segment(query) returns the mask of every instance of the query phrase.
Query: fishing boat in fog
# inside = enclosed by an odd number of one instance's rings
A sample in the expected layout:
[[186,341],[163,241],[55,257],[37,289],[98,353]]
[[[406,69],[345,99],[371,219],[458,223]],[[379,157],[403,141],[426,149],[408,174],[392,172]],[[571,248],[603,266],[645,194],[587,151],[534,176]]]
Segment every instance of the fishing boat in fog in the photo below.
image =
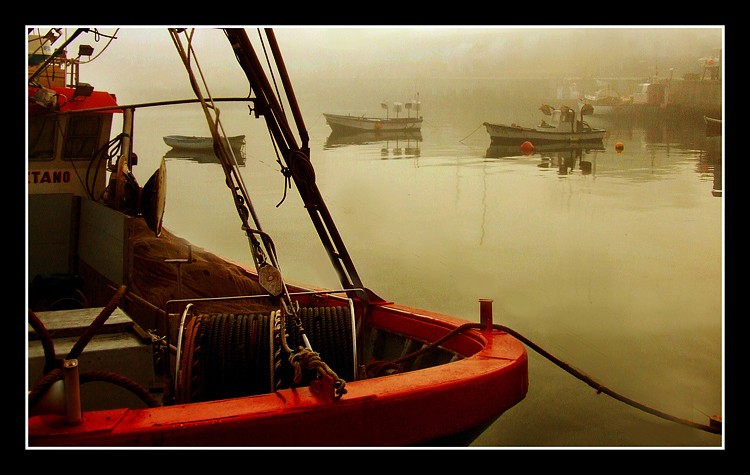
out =
[[605,136],[607,130],[598,128],[591,128],[587,122],[583,121],[583,116],[591,112],[591,107],[585,104],[580,105],[578,115],[573,108],[565,106],[556,109],[544,104],[539,109],[544,115],[549,117],[549,122],[543,120],[535,127],[525,127],[515,124],[508,125],[485,122],[483,123],[491,139],[491,145],[515,145],[519,146],[525,142],[529,142],[536,147],[542,144],[562,144],[596,142],[601,142]]
[[[399,102],[393,103],[392,105],[385,101],[381,102],[381,107],[386,110],[386,117],[369,117],[365,115],[359,116],[323,113],[327,123],[334,133],[339,134],[347,134],[365,132],[402,132],[406,131],[413,132],[421,130],[423,119],[419,114],[421,103],[418,99],[414,99],[403,104]],[[416,116],[398,117],[398,114],[405,108],[409,114],[414,110]],[[389,113],[391,105],[397,117],[390,117]]]
[[378,118],[362,116],[340,115],[324,113],[326,121],[333,131],[344,134],[365,131],[373,132],[380,131],[395,131],[420,130],[423,120],[421,117],[407,118]]
[[[477,318],[467,319],[393,302],[376,294],[364,284],[318,188],[306,130],[273,29],[258,30],[268,64],[264,66],[244,29],[196,30],[167,29],[196,98],[122,105],[110,92],[96,90],[79,78],[79,57],[65,55],[65,49],[88,34],[118,40],[97,30],[77,29],[52,53],[29,65],[28,102],[28,352],[27,444],[32,447],[279,447],[465,445],[527,396],[528,356],[520,335],[493,321],[492,299],[478,298]],[[218,105],[202,87],[201,55],[193,36],[205,33],[225,35],[227,49],[247,77],[253,96],[233,98],[247,102],[273,142],[280,183],[295,187],[340,283],[340,288],[327,289],[292,281],[283,273],[272,234],[264,231],[222,130]],[[166,203],[167,170],[163,158],[143,187],[132,172],[137,164],[134,115],[146,106],[153,113],[177,103],[194,105],[205,115],[215,154],[225,173],[214,185],[229,191],[250,250],[251,265],[238,264],[192,244],[162,226]],[[53,31],[29,33],[29,50],[36,53],[56,41]],[[401,123],[417,129],[422,118],[379,122],[386,131]],[[143,62],[121,57],[117,64],[135,68]],[[270,86],[269,72],[281,80],[279,88]],[[319,266],[319,258],[293,267]],[[359,120],[345,123],[373,126],[375,122]],[[81,43],[80,49],[91,56],[94,48]],[[411,282],[416,290],[430,282]],[[123,128],[111,134],[114,122]],[[122,76],[120,67],[110,73]]]

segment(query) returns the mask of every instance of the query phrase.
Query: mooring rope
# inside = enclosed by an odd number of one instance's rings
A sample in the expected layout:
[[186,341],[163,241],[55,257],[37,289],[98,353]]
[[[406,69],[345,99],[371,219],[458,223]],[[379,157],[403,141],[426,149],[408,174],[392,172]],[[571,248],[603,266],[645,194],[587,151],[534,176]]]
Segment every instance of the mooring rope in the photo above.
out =
[[45,364],[43,370],[43,375],[48,373],[56,368],[56,354],[52,337],[46,327],[33,310],[29,309],[28,312],[28,319],[29,323],[36,332],[39,338],[43,348],[45,360]]
[[85,347],[89,342],[97,333],[118,306],[127,290],[127,286],[121,285],[115,294],[90,325],[86,329],[83,335],[81,335],[66,357],[66,359],[77,359]]
[[[671,415],[659,410],[654,409],[618,393],[598,382],[592,378],[551,354],[535,343],[514,330],[503,325],[493,324],[491,328],[510,334],[524,343],[559,367],[596,390],[597,394],[604,393],[630,406],[664,419],[715,434],[722,434],[722,428],[698,423]],[[416,357],[436,347],[452,337],[469,329],[483,330],[484,325],[479,323],[467,323],[456,328],[439,339],[410,354],[393,361],[392,363],[396,364]]]
[[[299,385],[302,381],[302,370],[315,370],[318,374],[332,378],[334,382],[335,394],[336,400],[347,393],[346,385],[346,381],[341,378],[321,359],[319,354],[311,349],[304,346],[299,345],[296,350],[292,349],[287,340],[286,315],[281,314],[281,312],[277,311],[278,315],[280,343],[281,347],[288,356],[288,360],[294,370],[294,383]],[[306,338],[304,329],[299,314],[300,311],[298,303],[294,314],[288,315],[295,317],[296,332],[296,337],[301,338]]]
[[463,140],[465,140],[475,133],[478,130],[485,125],[483,124],[482,124],[473,131],[468,135],[459,141],[459,142],[465,145],[467,145],[463,143]]
[[[652,408],[620,394],[600,383],[574,367],[556,357],[513,329],[499,324],[492,324],[492,329],[510,334],[559,367],[596,390],[597,394],[604,393],[632,407],[670,421],[715,434],[722,434],[722,427],[702,424],[668,414],[662,411]],[[322,375],[331,377],[334,381],[337,399],[346,393],[345,382],[321,359],[319,354],[300,345],[295,352],[286,342],[285,319],[281,318],[280,338],[282,347],[290,356],[289,360],[295,370],[295,380],[301,380],[301,369],[314,369]],[[481,323],[467,323],[457,327],[439,339],[409,354],[390,362],[376,361],[367,365],[366,372],[370,377],[379,376],[381,371],[401,372],[400,363],[417,357],[435,348],[451,338],[469,329],[483,330],[486,326]],[[81,375],[81,383],[96,380],[112,382],[132,391],[152,408],[160,404],[136,383],[126,379],[112,376],[103,372],[97,372],[92,375]],[[62,377],[61,371],[57,368],[50,370],[46,368],[45,374],[29,392],[30,408],[34,405],[51,384]],[[117,302],[121,300],[126,291],[125,286],[121,286],[113,298],[89,328],[97,328],[108,318]],[[80,338],[75,348],[69,353],[68,357],[77,357],[90,338],[89,332]],[[45,336],[45,329],[34,312],[29,311],[29,321],[41,336]],[[51,366],[49,359],[55,356],[52,348],[44,348],[53,352],[48,358],[46,366]]]

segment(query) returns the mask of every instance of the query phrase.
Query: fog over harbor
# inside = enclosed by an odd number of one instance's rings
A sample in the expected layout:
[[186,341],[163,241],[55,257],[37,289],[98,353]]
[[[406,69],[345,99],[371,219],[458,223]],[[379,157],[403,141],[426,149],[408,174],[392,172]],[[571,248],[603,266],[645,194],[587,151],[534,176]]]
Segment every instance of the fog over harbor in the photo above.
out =
[[[580,94],[588,94],[599,81],[628,86],[657,79],[699,76],[707,58],[723,59],[726,29],[721,25],[685,26],[457,26],[259,25],[273,27],[305,122],[316,179],[366,286],[390,301],[478,321],[478,298],[494,299],[495,322],[516,330],[546,350],[620,394],[676,417],[702,423],[725,413],[724,208],[723,184],[724,135],[708,135],[702,114],[647,117],[588,115],[585,120],[608,131],[600,147],[569,150],[501,153],[492,144],[482,122],[535,126],[540,118],[540,103],[560,107],[559,86],[576,84]],[[723,448],[724,437],[657,418],[607,396],[576,379],[529,347],[529,390],[526,398],[491,425],[472,445],[476,447],[672,447]],[[210,136],[203,110],[194,103],[165,108],[142,107],[137,112],[134,148],[139,158],[133,174],[142,185],[164,160],[169,170],[164,227],[180,237],[238,263],[252,265],[233,199],[227,194],[221,165],[173,154],[164,138],[170,134]],[[221,103],[222,123],[227,135],[247,136],[241,169],[267,232],[274,240],[285,275],[295,281],[335,289],[339,284],[297,194],[289,193],[263,120],[243,103]],[[121,105],[195,98],[186,69],[164,26],[89,27],[99,33],[81,35],[67,50],[72,58],[80,44],[90,44],[95,51],[80,77],[99,91],[113,92]],[[419,139],[337,140],[323,113],[386,116],[380,102],[409,101],[418,97],[424,122]],[[194,56],[213,98],[254,95],[220,25],[196,27]],[[272,53],[259,40],[255,25],[244,25],[261,63]]]
[[[289,71],[297,89],[332,80],[349,80],[374,81],[380,78],[397,79],[421,84],[434,80],[483,78],[630,77],[681,77],[686,73],[699,71],[699,58],[719,54],[723,46],[723,26],[605,27],[579,26],[549,27],[488,26],[484,27],[428,26],[384,26],[380,27],[326,26],[273,27]],[[139,65],[117,64],[119,54],[113,51],[94,59],[85,71],[100,88],[121,91],[139,89],[137,96],[164,97],[163,90],[174,90],[175,84],[187,84],[183,77],[170,75],[185,74],[177,53],[167,51],[174,48],[165,27],[104,27],[96,28],[104,35],[116,34],[117,38],[109,47],[113,50],[139,49]],[[241,94],[246,82],[221,31],[217,29],[209,34],[196,35],[196,50],[208,47],[212,54],[201,57],[204,73],[223,80],[211,82],[214,95]],[[107,72],[112,67],[124,70],[117,83],[105,83],[106,73],[97,78],[97,71]],[[108,42],[103,35],[93,45],[97,54]],[[247,26],[252,42],[258,38],[253,26]],[[149,71],[148,75],[138,76],[138,70]],[[160,72],[153,75],[154,66]]]

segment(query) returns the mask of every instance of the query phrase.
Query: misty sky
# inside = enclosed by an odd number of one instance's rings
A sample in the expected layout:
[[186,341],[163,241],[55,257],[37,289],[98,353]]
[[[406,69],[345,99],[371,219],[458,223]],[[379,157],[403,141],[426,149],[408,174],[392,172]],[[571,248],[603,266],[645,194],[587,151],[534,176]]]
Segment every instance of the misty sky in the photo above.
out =
[[[381,76],[396,77],[499,77],[529,74],[552,76],[596,75],[639,60],[650,68],[668,65],[668,58],[682,57],[699,72],[697,59],[723,47],[723,26],[715,25],[696,27],[560,27],[442,26],[404,26],[362,27],[330,26],[276,27],[275,31],[290,74],[297,81]],[[97,88],[124,91],[138,80],[157,90],[174,83],[171,74],[186,74],[165,27],[133,27],[96,27],[103,35],[118,35],[101,57],[97,57],[109,40],[103,36],[83,35],[67,51],[77,51],[77,43],[91,44],[95,49],[94,61],[86,66],[83,81],[98,84]],[[195,36],[196,46],[205,70],[212,71],[225,82],[246,83],[223,33],[217,29],[202,27]],[[112,68],[123,70],[116,82],[109,84]],[[249,36],[257,47],[257,33],[254,27],[248,27]],[[136,70],[151,69],[147,76],[137,77]],[[50,27],[41,27],[42,34]]]

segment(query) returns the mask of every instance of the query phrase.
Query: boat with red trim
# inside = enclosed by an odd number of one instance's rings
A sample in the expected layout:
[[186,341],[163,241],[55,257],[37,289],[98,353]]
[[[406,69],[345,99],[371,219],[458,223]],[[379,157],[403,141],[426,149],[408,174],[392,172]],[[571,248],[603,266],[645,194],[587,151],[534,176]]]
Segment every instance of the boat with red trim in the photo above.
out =
[[[478,318],[471,321],[434,311],[404,306],[379,296],[364,284],[315,182],[307,133],[273,30],[260,30],[288,103],[289,120],[245,29],[169,29],[169,34],[190,78],[196,98],[121,105],[116,97],[79,80],[79,58],[94,51],[81,40],[88,35],[114,42],[118,35],[81,27],[68,36],[66,29],[29,30],[28,164],[28,358],[27,443],[29,447],[251,447],[464,445],[527,396],[528,361],[526,348],[511,330],[493,321],[492,300],[479,298]],[[136,110],[192,103],[203,111],[225,177],[216,185],[228,187],[250,247],[253,265],[232,262],[177,236],[162,226],[166,203],[167,168],[164,159],[142,187],[132,172],[138,161],[133,148]],[[280,179],[295,185],[342,286],[330,290],[298,283],[283,275],[272,236],[261,227],[238,168],[223,137],[219,111],[222,101],[246,101],[266,126],[279,153]],[[199,87],[199,57],[194,37],[211,31],[225,36],[254,93],[251,97],[215,98]],[[114,123],[122,122],[122,131],[110,135]],[[79,56],[66,56],[78,41]]]

